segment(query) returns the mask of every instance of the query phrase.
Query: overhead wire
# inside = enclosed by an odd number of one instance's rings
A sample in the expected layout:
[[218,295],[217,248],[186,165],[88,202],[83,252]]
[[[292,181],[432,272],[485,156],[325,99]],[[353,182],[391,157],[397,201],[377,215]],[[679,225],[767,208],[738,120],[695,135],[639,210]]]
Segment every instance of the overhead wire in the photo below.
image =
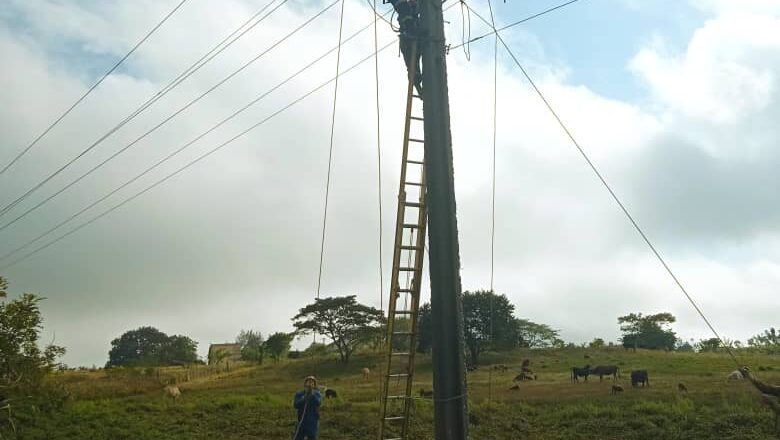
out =
[[[36,237],[26,242],[22,245],[0,257],[0,262],[29,247],[33,244],[71,221],[146,175],[191,146],[204,137],[222,126],[292,80],[337,50],[339,46],[334,46],[306,65],[248,103],[222,120],[152,165],[136,176],[120,185],[102,197],[83,208]],[[368,29],[372,25],[370,23],[343,40],[342,45],[349,42]]]
[[338,74],[340,66],[342,40],[343,24],[345,0],[341,0],[341,10],[339,22],[338,37],[338,44],[336,64],[336,74],[334,86],[332,114],[331,116],[330,139],[325,194],[321,242],[320,256],[316,294],[316,299],[320,298],[322,275],[323,271],[324,255],[328,209],[332,164],[332,160],[334,141],[336,113],[337,108],[338,88],[339,83],[338,78]]
[[[383,215],[382,203],[381,142],[381,129],[379,75],[379,57],[375,57],[375,74],[376,130],[377,152],[377,179],[378,201],[378,246],[379,280],[380,310],[383,314],[384,297],[383,292],[384,287],[383,274],[383,248],[382,244],[383,236],[383,227],[382,223]],[[379,15],[376,9],[376,4],[377,0],[373,0],[372,8],[374,12],[374,50],[378,51],[378,32],[377,23]]]
[[4,270],[21,262],[65,239],[116,210],[145,194],[218,151],[254,130],[315,93],[324,88],[336,79],[348,73],[393,45],[395,41],[391,41],[383,46],[376,52],[369,55],[299,97],[278,110],[212,149],[202,154],[191,161],[117,204],[107,209],[69,231],[27,253],[5,265],[0,266],[0,270]]
[[177,116],[185,111],[193,105],[224,84],[255,62],[274,49],[329,10],[329,9],[337,4],[339,0],[335,1],[300,25],[292,31],[227,76],[197,97],[180,108],[137,138],[96,165],[65,186],[42,201],[27,210],[12,220],[0,226],[0,231],[2,231],[16,222],[42,206],[94,172],[169,122]]
[[85,92],[31,142],[24,148],[6,165],[0,171],[0,176],[8,170],[26,154],[45,136],[69,114],[109,76],[122,64],[145,42],[185,4],[189,0],[182,0],[149,31],[121,58],[110,68]]
[[[492,174],[491,195],[490,260],[490,283],[489,312],[490,320],[489,327],[490,344],[493,345],[494,339],[494,298],[495,294],[494,287],[495,223],[496,177],[496,157],[497,123],[497,82],[498,60],[498,39],[497,34],[494,42],[493,61],[493,76],[492,129],[492,159],[491,176]],[[492,399],[492,367],[489,371],[488,398],[488,406]],[[495,30],[495,18],[491,0],[487,1],[490,12],[491,26]],[[495,424],[495,419],[491,417],[492,420]]]
[[[512,23],[486,33],[477,37],[469,39],[469,40],[461,44],[449,48],[450,50],[459,48],[464,45],[468,44],[499,32],[513,27],[529,21],[570,5],[579,1],[580,0],[570,0],[566,2],[550,8]],[[469,7],[471,11],[476,13],[473,8]]]
[[[565,124],[514,54],[511,49],[500,35],[500,30],[493,28],[494,32],[500,42],[549,111],[585,161],[588,166],[604,187],[659,262],[713,334],[719,341],[738,368],[740,364],[731,348],[720,335],[698,305],[652,242],[603,176],[596,166]],[[471,10],[484,22],[490,24],[473,9]]]

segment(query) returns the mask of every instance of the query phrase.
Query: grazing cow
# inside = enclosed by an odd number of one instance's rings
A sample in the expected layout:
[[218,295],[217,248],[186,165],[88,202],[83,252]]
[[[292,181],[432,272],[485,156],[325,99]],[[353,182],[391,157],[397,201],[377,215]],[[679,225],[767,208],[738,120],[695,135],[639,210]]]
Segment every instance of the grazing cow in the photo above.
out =
[[513,380],[514,381],[534,380],[538,379],[537,378],[536,374],[535,374],[529,370],[528,371],[524,371],[517,375]]
[[611,388],[611,394],[614,395],[623,392],[624,390],[622,386],[617,384],[613,384]]
[[368,379],[370,377],[370,373],[371,373],[369,368],[365,367],[362,370],[362,374],[364,379]]
[[423,388],[420,388],[419,393],[420,397],[425,398],[429,398],[427,399],[433,398],[434,394],[433,390],[428,391]]
[[181,392],[179,388],[175,385],[166,385],[163,390],[166,396],[171,397],[174,401],[175,402],[181,396]]
[[325,397],[328,399],[332,398],[336,398],[339,396],[338,395],[335,389],[326,388],[325,391]]
[[588,380],[588,376],[591,372],[590,365],[586,365],[586,366],[582,368],[576,367],[572,367],[571,374],[572,383],[576,383],[579,382],[579,377],[584,377],[586,382]]
[[619,376],[619,367],[612,365],[608,365],[606,366],[598,366],[592,369],[590,374],[599,376],[600,381],[602,381],[604,376],[612,375],[615,382]]
[[632,386],[636,387],[641,383],[643,387],[645,386],[649,386],[649,376],[647,370],[635,370],[631,372],[631,382]]
[[520,388],[519,384],[515,384],[508,389],[510,390],[519,390]]
[[688,390],[684,383],[678,383],[677,387],[678,391],[678,392],[686,394],[688,393]]
[[743,373],[738,370],[734,370],[727,376],[727,380],[730,381],[737,381],[745,379]]

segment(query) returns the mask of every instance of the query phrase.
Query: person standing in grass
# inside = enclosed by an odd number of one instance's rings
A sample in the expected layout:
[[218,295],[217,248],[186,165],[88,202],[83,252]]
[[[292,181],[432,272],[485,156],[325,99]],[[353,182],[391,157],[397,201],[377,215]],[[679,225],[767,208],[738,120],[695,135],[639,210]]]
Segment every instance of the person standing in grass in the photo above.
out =
[[775,430],[778,437],[780,438],[780,386],[776,385],[769,385],[764,383],[753,377],[748,367],[744,367],[739,370],[757,389],[763,393],[764,401],[772,408],[775,413]]
[[318,432],[319,422],[319,409],[322,400],[321,395],[317,387],[317,379],[313,376],[309,376],[304,379],[304,389],[295,393],[293,405],[297,412],[297,425],[294,440],[316,440]]

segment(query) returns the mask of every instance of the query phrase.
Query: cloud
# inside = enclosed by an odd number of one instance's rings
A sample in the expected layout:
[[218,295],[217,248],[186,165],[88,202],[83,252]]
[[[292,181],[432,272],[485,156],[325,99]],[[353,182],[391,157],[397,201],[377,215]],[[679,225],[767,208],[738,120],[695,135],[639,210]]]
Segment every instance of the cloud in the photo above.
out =
[[[66,363],[103,364],[110,340],[131,328],[148,324],[196,338],[205,352],[208,344],[232,339],[244,327],[268,332],[292,329],[289,318],[316,294],[333,88],[328,86],[156,189],[69,238],[7,271],[13,289],[43,293],[47,328],[70,350]],[[777,281],[778,241],[775,186],[778,98],[775,73],[780,54],[774,38],[751,37],[747,30],[770,30],[773,18],[720,9],[696,31],[684,53],[675,53],[655,41],[630,60],[615,60],[615,67],[643,79],[652,102],[620,102],[568,81],[568,66],[546,61],[543,42],[530,33],[507,34],[508,40],[535,42],[521,58],[564,121],[640,221],[705,310],[727,336],[744,339],[772,323],[772,287]],[[495,288],[511,297],[519,315],[560,328],[568,340],[617,339],[616,316],[635,311],[672,311],[680,318],[676,327],[684,337],[707,337],[704,327],[516,69],[504,58],[499,72]],[[2,144],[0,158],[4,162],[94,81],[94,65],[105,65],[128,49],[171,6],[149,1],[108,8],[100,2],[72,4],[13,2],[0,16],[6,22],[25,23],[24,33],[0,32],[0,47],[13,66],[0,74]],[[253,13],[258,6],[236,1],[187,5],[22,162],[1,180],[0,200],[10,200],[97,138]],[[322,295],[357,294],[362,302],[380,306],[378,219],[373,62],[368,62],[340,80],[322,288]],[[177,148],[336,44],[337,7],[107,166],[13,228],[0,233],[0,252],[18,246]],[[466,289],[484,288],[489,284],[492,109],[492,46],[474,44],[471,63],[455,52],[448,59],[463,282]],[[284,7],[37,195],[36,201],[128,143],[317,12],[326,3],[310,2],[293,8]],[[403,118],[405,70],[394,47],[380,56],[384,280],[389,278]],[[269,115],[333,75],[336,56],[331,56],[111,200],[116,203]],[[371,29],[343,47],[342,67],[354,63],[374,50]],[[346,2],[345,36],[372,22],[370,10],[362,3]],[[394,34],[382,24],[380,40],[393,42]],[[71,61],[62,56],[63,46],[79,56]]]

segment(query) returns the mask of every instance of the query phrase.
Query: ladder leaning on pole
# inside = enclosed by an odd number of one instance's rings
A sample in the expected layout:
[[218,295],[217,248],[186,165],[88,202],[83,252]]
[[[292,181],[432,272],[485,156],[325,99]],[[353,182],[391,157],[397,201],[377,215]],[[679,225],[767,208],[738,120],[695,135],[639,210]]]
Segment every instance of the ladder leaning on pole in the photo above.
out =
[[[408,438],[414,371],[414,357],[416,349],[418,315],[427,219],[424,161],[423,117],[414,115],[413,107],[418,107],[417,114],[421,115],[422,97],[415,93],[413,68],[409,70],[400,180],[387,327],[385,368],[380,406],[380,419],[379,440],[400,440]],[[412,61],[416,50],[416,42],[412,48]]]

